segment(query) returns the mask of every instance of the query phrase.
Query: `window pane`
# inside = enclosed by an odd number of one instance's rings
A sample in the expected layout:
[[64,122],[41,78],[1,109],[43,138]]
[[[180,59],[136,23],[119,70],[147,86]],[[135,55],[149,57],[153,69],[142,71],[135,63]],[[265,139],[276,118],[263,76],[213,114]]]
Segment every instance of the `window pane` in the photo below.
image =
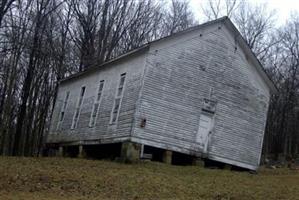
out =
[[94,126],[97,113],[97,112],[99,105],[98,103],[95,103],[93,109],[91,119],[90,126]]
[[121,97],[122,95],[125,82],[126,73],[122,74],[121,75],[119,85],[118,89],[117,87],[116,95],[113,108],[112,109],[111,118],[111,122],[113,123],[117,121],[117,119],[120,107]]
[[118,88],[118,91],[117,96],[121,96],[122,92],[122,88],[123,90],[122,86],[121,88]]
[[117,114],[118,113],[113,113],[113,115],[112,122],[116,122]]
[[97,102],[94,106],[93,118],[94,117],[96,116],[99,105]]
[[121,75],[120,86],[119,84],[120,87],[124,85],[125,79],[125,74]]
[[102,91],[103,90],[104,82],[105,81],[102,81],[100,82],[99,91]]
[[92,118],[92,121],[90,122],[90,126],[93,127],[95,123],[95,118]]
[[79,107],[76,108],[76,113],[75,118],[78,118],[79,114]]
[[[63,121],[66,108],[70,92],[68,91],[67,90],[66,94],[63,104],[62,109],[61,107],[60,119],[59,120],[60,122]],[[59,127],[59,124],[58,125]]]
[[100,101],[101,96],[101,92],[99,92],[97,97],[97,101]]
[[79,98],[78,104],[76,108],[72,124],[72,128],[76,128],[79,116],[79,112],[82,104],[85,91],[85,87],[82,87],[81,90]]
[[79,100],[78,106],[79,108],[82,103],[82,96]]
[[67,105],[67,103],[69,96],[70,92],[68,91],[66,95],[63,107],[63,109],[64,111]]
[[120,99],[115,99],[114,111],[115,109],[117,111],[119,107],[120,101]]
[[82,87],[81,90],[81,97],[83,97],[85,92],[85,87]]
[[60,121],[62,121],[64,117],[64,112],[61,112],[61,116]]
[[99,105],[100,100],[102,95],[102,91],[104,86],[104,80],[100,81],[100,83],[98,87],[97,93],[94,101],[94,104],[91,116],[90,122],[90,126],[93,127],[95,125],[97,113],[98,113]]

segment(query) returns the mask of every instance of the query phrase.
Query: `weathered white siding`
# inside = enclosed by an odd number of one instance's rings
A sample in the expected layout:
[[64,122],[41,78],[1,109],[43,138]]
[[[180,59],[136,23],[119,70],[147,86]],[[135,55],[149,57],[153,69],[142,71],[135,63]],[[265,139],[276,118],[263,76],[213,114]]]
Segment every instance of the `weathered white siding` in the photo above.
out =
[[[92,141],[100,143],[128,140],[139,143],[152,146],[198,156],[205,156],[211,159],[255,170],[259,164],[267,112],[270,95],[270,89],[252,62],[250,57],[238,43],[235,37],[239,37],[229,30],[230,26],[225,25],[225,20],[208,25],[151,43],[148,50],[137,53],[80,76],[63,82],[60,86],[51,124],[51,129],[48,142],[53,143],[81,142]],[[211,116],[211,133],[207,136],[209,140],[208,146],[203,145],[205,139],[199,140],[198,133],[200,126],[203,102],[204,97],[217,102],[215,114]],[[121,73],[126,73],[126,80],[118,123],[114,125],[109,124],[113,104]],[[99,112],[95,127],[90,128],[89,123],[95,96],[100,80],[105,80]],[[82,86],[87,86],[77,128],[71,130],[72,121],[79,95]],[[67,91],[71,91],[64,119],[57,131],[57,124],[61,108]],[[145,128],[139,125],[146,120]]]
[[[211,87],[213,91],[212,99],[217,101],[214,130],[210,136],[210,140],[207,157],[247,168],[255,169],[258,165],[266,119],[267,109],[269,98],[269,89],[247,57],[223,24],[219,23],[197,30],[152,44],[146,59],[146,65],[144,83],[139,101],[139,106],[136,114],[135,127],[132,140],[138,142],[149,145],[195,155],[201,155],[203,151],[203,145],[195,142],[198,129],[202,103],[203,98],[209,98]],[[141,129],[139,121],[145,117],[147,126]]]
[[[141,80],[144,69],[144,52],[139,53],[132,55],[128,58],[124,58],[120,60],[104,66],[99,69],[65,81],[60,85],[57,99],[52,119],[50,133],[47,142],[52,143],[56,142],[60,143],[75,142],[85,142],[93,140],[97,143],[106,142],[113,142],[122,140],[128,138],[131,132],[133,117],[135,110],[137,100],[141,86]],[[117,124],[110,124],[110,118],[116,91],[118,87],[121,73],[126,73],[126,77],[123,97]],[[102,93],[101,101],[95,127],[89,127],[90,118],[95,98],[101,80],[104,80],[104,87]],[[86,91],[84,97],[77,127],[72,130],[71,126],[76,106],[82,85],[86,87]],[[63,121],[57,131],[57,125],[62,105],[67,91],[70,91],[70,95]]]

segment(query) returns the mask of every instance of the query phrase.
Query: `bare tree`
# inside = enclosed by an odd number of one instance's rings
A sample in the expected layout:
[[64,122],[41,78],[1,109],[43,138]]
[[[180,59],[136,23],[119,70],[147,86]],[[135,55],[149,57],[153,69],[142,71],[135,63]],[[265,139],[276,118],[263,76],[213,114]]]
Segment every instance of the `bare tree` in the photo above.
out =
[[5,35],[1,38],[3,42],[9,45],[9,49],[2,49],[4,54],[3,58],[5,63],[4,68],[7,68],[4,72],[6,79],[4,86],[5,89],[3,98],[1,98],[1,104],[3,109],[0,109],[0,138],[2,138],[1,143],[1,150],[3,154],[7,154],[11,150],[12,140],[14,137],[12,130],[14,126],[14,118],[16,114],[16,107],[18,103],[17,98],[18,100],[18,78],[21,73],[20,65],[22,57],[22,53],[25,49],[26,31],[29,24],[29,20],[25,16],[30,5],[30,2],[26,3],[17,5],[18,9],[16,10],[12,8],[8,11],[9,13],[5,22],[5,30],[3,30]]
[[[127,0],[76,0],[72,1],[58,0],[28,0],[26,1],[15,1],[11,4],[6,4],[5,17],[2,18],[2,26],[0,30],[0,139],[0,153],[7,155],[22,155],[29,156],[38,155],[43,145],[56,96],[59,81],[68,75],[84,69],[92,65],[101,63],[150,41],[164,36],[162,31],[167,13],[189,11],[189,9],[178,6],[174,9],[167,9],[159,2],[152,0],[141,1]],[[174,19],[175,27],[172,32],[181,30],[189,26],[178,21],[184,21],[185,13]]]
[[119,46],[115,48],[115,50],[113,53],[113,57],[120,54],[139,47],[145,43],[149,42],[157,38],[161,37],[161,33],[160,33],[162,17],[163,17],[162,12],[162,8],[159,4],[152,1],[141,1],[136,4],[132,6],[135,7],[128,13],[128,17],[127,21],[130,23],[125,27],[125,31],[123,36],[119,42]]
[[278,41],[271,37],[271,32],[273,32],[274,28],[275,11],[268,11],[266,4],[256,6],[252,6],[246,2],[242,2],[237,9],[233,15],[233,19],[243,37],[246,41],[249,46],[260,60],[263,60],[267,54],[270,47],[278,42]]
[[170,35],[174,33],[185,29],[196,24],[193,14],[190,9],[188,1],[184,0],[183,1],[179,0],[172,0],[170,9],[168,12],[166,11],[163,17],[163,21],[162,34],[163,36]]
[[2,21],[5,15],[8,11],[12,5],[15,1],[16,0],[1,0],[0,3],[0,28],[2,24]]
[[240,0],[224,0],[226,1],[220,0],[209,0],[204,2],[206,2],[206,3],[202,8],[203,13],[207,18],[209,20],[213,20],[218,18],[224,16],[232,17],[233,14],[236,9],[238,8],[242,1]]
[[292,16],[291,20],[277,31],[276,37],[279,42],[272,47],[267,60],[272,67],[272,71],[271,75],[275,81],[280,91],[277,95],[273,96],[271,101],[267,126],[264,151],[267,153],[274,153],[277,157],[279,153],[283,153],[285,156],[290,155],[294,155],[298,153],[299,136],[298,130],[299,114],[298,116],[299,92],[298,88],[299,86],[299,29],[298,16]]
[[94,62],[95,56],[95,48],[96,48],[95,44],[98,19],[101,13],[102,5],[100,1],[94,0],[78,0],[74,1],[70,1],[69,5],[73,10],[73,12],[76,18],[76,22],[75,26],[72,30],[73,35],[75,44],[78,46],[80,54],[80,62],[79,71],[81,71],[85,68],[89,66]]
[[44,34],[47,30],[46,28],[49,21],[49,15],[60,5],[55,5],[53,1],[47,0],[38,1],[32,2],[31,7],[30,14],[33,14],[34,17],[32,21],[33,22],[32,31],[32,37],[30,43],[26,45],[29,47],[28,62],[25,72],[23,83],[23,86],[21,90],[20,98],[21,102],[18,110],[16,122],[16,130],[13,148],[13,155],[23,155],[23,147],[22,142],[26,136],[24,133],[24,127],[26,116],[27,111],[27,107],[29,102],[32,90],[32,85],[35,75],[35,71],[37,66],[39,66],[40,58],[42,58],[42,47],[44,38]]
[[246,41],[249,46],[256,55],[262,62],[268,54],[269,48],[278,42],[275,38],[270,35],[274,30],[275,10],[269,11],[266,4],[256,5],[254,6],[246,1],[236,0],[228,0],[224,1],[218,0],[209,0],[206,5],[202,9],[205,15],[209,20],[218,18],[224,16],[230,17],[239,30],[241,34]]

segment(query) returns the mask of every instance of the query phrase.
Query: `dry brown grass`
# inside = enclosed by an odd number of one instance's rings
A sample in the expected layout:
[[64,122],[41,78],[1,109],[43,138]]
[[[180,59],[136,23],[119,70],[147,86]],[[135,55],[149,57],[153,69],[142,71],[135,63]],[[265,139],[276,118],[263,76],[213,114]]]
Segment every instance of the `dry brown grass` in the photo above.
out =
[[79,159],[59,158],[22,158],[0,157],[0,199],[28,199],[32,200],[49,199],[129,199],[237,199],[299,199],[299,172],[286,169],[281,169],[269,170],[263,169],[259,171],[258,175],[253,175],[246,172],[234,172],[226,170],[212,170],[195,167],[172,166],[160,163],[123,164],[107,161],[99,161]]

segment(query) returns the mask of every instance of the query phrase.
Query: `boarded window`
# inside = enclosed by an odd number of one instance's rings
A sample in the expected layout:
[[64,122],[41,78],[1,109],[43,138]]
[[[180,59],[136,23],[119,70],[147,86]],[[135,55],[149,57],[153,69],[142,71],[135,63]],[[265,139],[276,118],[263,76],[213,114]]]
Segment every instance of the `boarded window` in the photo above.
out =
[[77,127],[77,125],[79,118],[81,108],[83,100],[83,99],[85,92],[85,88],[84,85],[81,89],[79,98],[77,104],[77,106],[76,106],[74,115],[71,128],[73,129]]
[[114,123],[117,122],[120,108],[123,95],[124,87],[125,83],[126,73],[122,74],[121,75],[121,76],[118,88],[117,89],[116,95],[113,106],[113,110],[112,108],[110,123]]
[[95,126],[97,117],[98,115],[100,104],[101,99],[104,86],[104,80],[102,80],[99,85],[95,99],[94,104],[91,115],[91,117],[89,125],[91,127]]
[[66,95],[64,99],[60,114],[59,121],[57,125],[57,130],[58,130],[60,126],[64,119],[66,109],[70,93],[68,90],[66,93]]

